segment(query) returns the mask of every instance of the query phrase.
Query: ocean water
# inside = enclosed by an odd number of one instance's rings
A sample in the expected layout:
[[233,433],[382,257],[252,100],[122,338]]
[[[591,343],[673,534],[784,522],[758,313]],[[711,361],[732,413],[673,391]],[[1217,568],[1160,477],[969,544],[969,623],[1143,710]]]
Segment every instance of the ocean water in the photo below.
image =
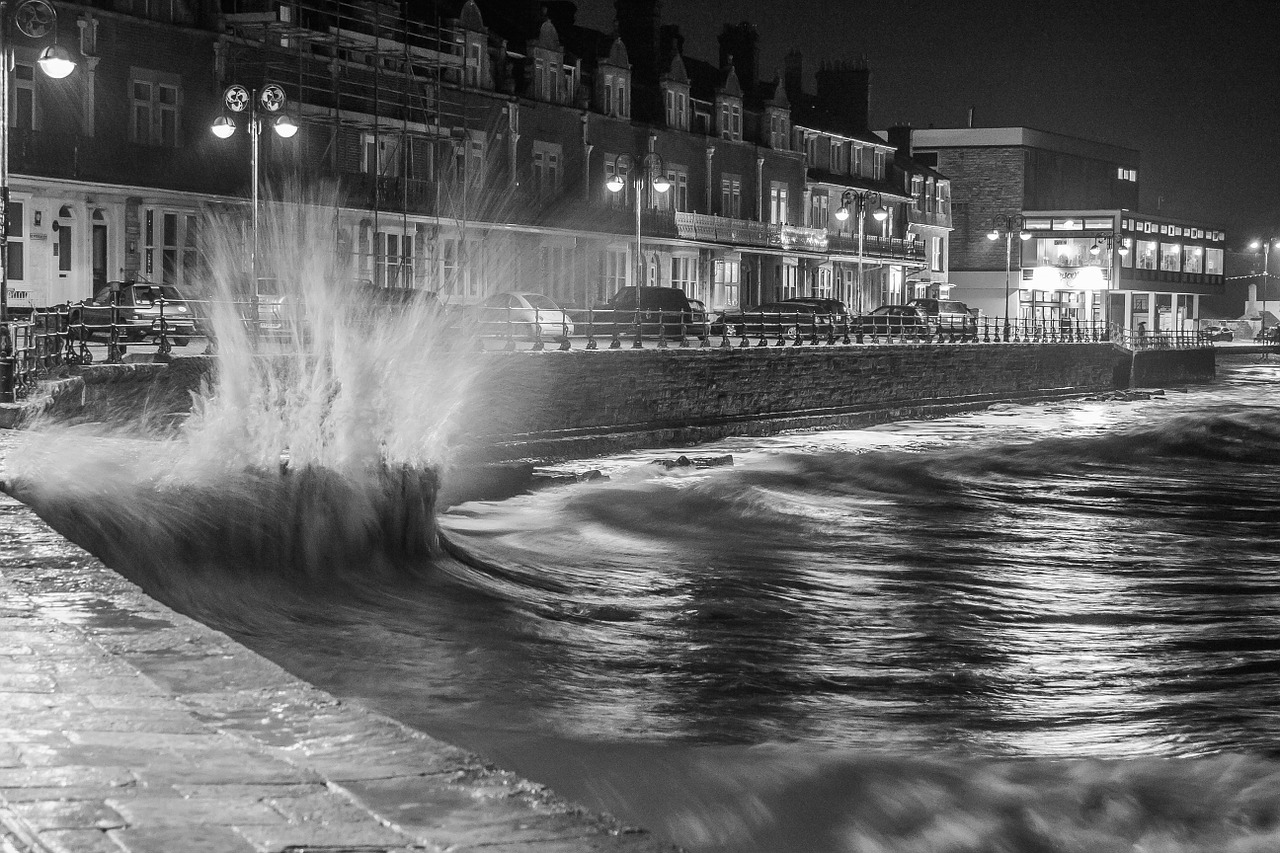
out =
[[[606,810],[692,851],[738,853],[849,851],[1280,851],[1280,362],[1221,358],[1216,383],[1131,399],[1078,399],[856,430],[797,433],[563,464],[566,473],[597,469],[603,477],[494,501],[435,507],[436,473],[420,467],[385,466],[374,475],[297,465],[289,475],[205,467],[184,479],[174,461],[185,442],[45,427],[24,437],[7,462],[12,490],[55,526],[166,603],[220,629],[314,684],[477,752],[594,809]],[[666,465],[679,456],[730,464]]]

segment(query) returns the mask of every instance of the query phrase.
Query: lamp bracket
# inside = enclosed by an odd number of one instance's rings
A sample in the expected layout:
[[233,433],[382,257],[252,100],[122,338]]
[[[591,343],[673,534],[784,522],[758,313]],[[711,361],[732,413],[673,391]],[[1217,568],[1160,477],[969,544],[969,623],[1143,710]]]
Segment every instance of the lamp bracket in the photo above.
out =
[[14,23],[22,34],[33,39],[40,39],[50,34],[55,29],[57,16],[55,8],[46,0],[24,0],[15,9],[13,15]]

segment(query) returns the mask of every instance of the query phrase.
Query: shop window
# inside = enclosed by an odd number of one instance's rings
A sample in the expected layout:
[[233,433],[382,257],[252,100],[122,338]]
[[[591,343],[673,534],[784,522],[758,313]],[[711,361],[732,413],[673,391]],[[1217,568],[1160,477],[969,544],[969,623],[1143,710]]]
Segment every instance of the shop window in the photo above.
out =
[[1203,247],[1197,246],[1187,246],[1183,248],[1182,267],[1183,271],[1189,273],[1202,273],[1204,270],[1204,252]]
[[1212,275],[1223,275],[1223,250],[1218,248],[1209,248],[1205,250],[1205,273]]
[[1177,272],[1181,270],[1182,248],[1181,244],[1175,243],[1162,243],[1160,257],[1160,271]]
[[1138,240],[1136,244],[1135,259],[1136,268],[1140,270],[1153,270],[1157,269],[1158,254],[1158,245],[1157,241],[1151,240]]

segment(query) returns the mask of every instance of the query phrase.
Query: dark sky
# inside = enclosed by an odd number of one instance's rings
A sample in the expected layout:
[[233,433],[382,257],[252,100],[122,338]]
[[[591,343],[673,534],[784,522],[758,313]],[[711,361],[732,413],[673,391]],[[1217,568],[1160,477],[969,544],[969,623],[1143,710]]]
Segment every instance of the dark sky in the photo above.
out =
[[[790,48],[804,54],[808,88],[812,89],[812,71],[824,60],[866,57],[871,69],[871,117],[877,128],[903,122],[918,127],[964,127],[972,107],[976,126],[1026,126],[1134,148],[1141,152],[1141,209],[1226,227],[1232,246],[1264,233],[1280,236],[1280,0],[1078,0],[1054,3],[1029,0],[665,0],[662,19],[681,27],[687,54],[712,62],[718,60],[717,36],[724,24],[750,20],[761,34],[761,75],[771,77]],[[611,32],[614,18],[612,0],[579,0],[579,23]]]

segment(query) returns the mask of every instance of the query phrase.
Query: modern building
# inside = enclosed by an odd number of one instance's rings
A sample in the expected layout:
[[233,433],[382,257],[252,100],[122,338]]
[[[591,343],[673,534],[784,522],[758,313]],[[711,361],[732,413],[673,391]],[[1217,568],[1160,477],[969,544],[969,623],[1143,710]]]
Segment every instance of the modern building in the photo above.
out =
[[[305,201],[332,206],[334,262],[353,280],[436,291],[446,300],[467,303],[504,289],[538,290],[569,306],[593,307],[627,284],[678,286],[717,309],[796,295],[839,295],[864,309],[909,296],[944,276],[950,193],[944,179],[866,129],[866,68],[823,67],[812,98],[796,78],[758,80],[757,35],[749,24],[725,27],[716,64],[685,56],[679,30],[662,22],[659,0],[617,0],[617,31],[605,33],[576,25],[573,3],[476,0],[392,4],[381,0],[195,0],[183,3],[94,0],[56,3],[58,43],[70,49],[79,68],[63,81],[46,80],[33,69],[37,52],[53,38],[15,35],[10,127],[9,305],[20,308],[80,300],[109,280],[139,277],[195,289],[203,283],[200,233],[211,210],[238,215],[251,246],[252,198],[268,222],[297,186],[312,188]],[[888,216],[836,216],[863,192],[876,192]],[[273,276],[269,253],[245,253],[244,281]],[[293,138],[278,138],[270,127],[284,113],[299,127]],[[856,103],[852,113],[826,110],[840,94]],[[237,131],[221,140],[209,131],[215,119]],[[841,88],[851,75],[862,81],[851,94]]]
[[951,178],[954,196],[950,278],[955,296],[990,316],[1104,322],[1129,330],[1194,328],[1202,300],[1224,293],[1225,232],[1209,223],[1181,221],[1137,212],[1140,154],[1134,150],[1023,127],[979,128],[915,129],[915,156]]

